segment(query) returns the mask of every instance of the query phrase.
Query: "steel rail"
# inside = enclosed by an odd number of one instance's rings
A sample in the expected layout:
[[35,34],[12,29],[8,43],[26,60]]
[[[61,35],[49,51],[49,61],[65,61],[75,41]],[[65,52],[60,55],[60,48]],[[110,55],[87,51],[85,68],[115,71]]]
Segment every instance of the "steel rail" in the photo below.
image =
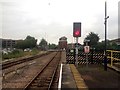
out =
[[59,66],[59,63],[61,59],[61,51],[60,54],[59,62],[57,62],[57,64],[53,73],[51,81],[49,85],[48,90],[50,90],[54,79],[56,73]]
[[[39,73],[37,74],[36,75],[32,80],[31,78],[31,81],[27,84],[23,90],[29,90],[29,88],[33,81],[41,74],[52,61],[56,56],[58,53],[56,53],[55,56],[52,57],[48,63],[44,66],[43,67]],[[49,85],[49,87],[50,87],[50,86]]]

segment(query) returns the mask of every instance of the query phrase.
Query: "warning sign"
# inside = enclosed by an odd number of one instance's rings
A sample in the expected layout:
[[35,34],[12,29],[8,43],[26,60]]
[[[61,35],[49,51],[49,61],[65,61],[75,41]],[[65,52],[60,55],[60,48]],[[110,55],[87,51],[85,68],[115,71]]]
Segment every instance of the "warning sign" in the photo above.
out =
[[84,51],[85,53],[89,53],[90,51],[90,47],[88,46],[84,46]]

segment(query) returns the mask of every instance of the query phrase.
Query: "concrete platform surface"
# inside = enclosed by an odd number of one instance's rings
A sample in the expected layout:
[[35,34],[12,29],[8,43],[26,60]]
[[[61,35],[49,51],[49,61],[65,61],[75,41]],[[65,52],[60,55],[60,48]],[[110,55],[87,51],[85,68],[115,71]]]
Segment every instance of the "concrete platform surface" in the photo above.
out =
[[77,90],[76,84],[72,73],[70,68],[69,64],[63,64],[62,78],[62,83],[61,87],[62,85],[62,90],[66,89],[69,90],[67,89]]

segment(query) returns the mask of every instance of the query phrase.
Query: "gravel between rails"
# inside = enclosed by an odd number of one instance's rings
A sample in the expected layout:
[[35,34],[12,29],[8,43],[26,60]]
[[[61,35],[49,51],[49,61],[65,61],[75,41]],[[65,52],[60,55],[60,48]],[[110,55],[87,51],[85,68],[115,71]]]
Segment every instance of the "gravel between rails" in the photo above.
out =
[[33,75],[36,75],[43,66],[54,56],[56,52],[54,52],[50,54],[34,60],[29,62],[23,63],[21,65],[17,65],[10,68],[9,69],[8,71],[6,68],[6,70],[2,72],[6,73],[4,72],[9,72],[11,70],[15,70],[17,68],[25,66],[26,67],[19,69],[21,70],[17,70],[17,72],[12,72],[12,74],[11,74],[7,77],[4,79],[3,79],[2,83],[2,87],[5,88],[24,88],[27,83],[35,76]]

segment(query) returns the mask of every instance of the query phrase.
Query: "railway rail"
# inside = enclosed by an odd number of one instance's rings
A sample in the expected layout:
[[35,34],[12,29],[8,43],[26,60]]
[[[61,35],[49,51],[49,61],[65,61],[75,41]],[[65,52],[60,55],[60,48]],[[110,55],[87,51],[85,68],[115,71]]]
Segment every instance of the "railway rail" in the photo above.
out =
[[57,52],[55,56],[45,65],[33,79],[25,86],[24,90],[35,89],[39,89],[39,90],[43,89],[47,89],[50,90],[48,89],[52,88],[53,83],[56,77],[56,72],[58,71],[59,63],[61,59],[61,52]]
[[36,59],[45,55],[48,55],[50,52],[42,54],[34,56],[33,56],[19,60],[14,61],[10,62],[2,63],[2,70],[5,69],[6,69],[15,65],[23,63],[29,61]]

